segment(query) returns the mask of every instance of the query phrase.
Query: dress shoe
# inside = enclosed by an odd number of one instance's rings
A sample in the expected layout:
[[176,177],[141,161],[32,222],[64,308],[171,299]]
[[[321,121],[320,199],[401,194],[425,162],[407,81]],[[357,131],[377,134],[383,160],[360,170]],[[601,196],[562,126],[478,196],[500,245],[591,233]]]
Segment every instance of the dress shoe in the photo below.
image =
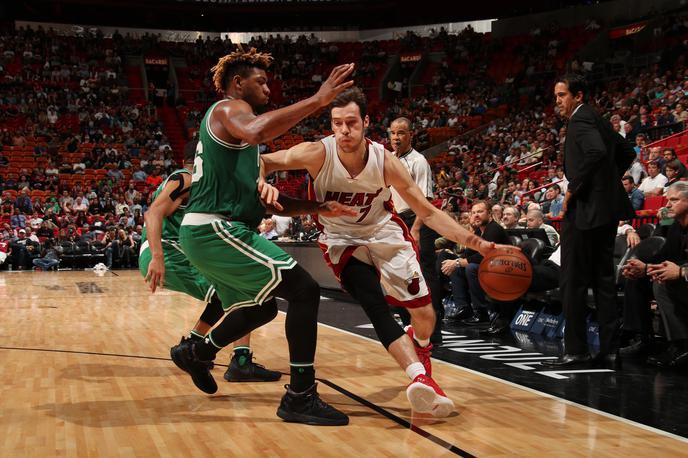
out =
[[509,321],[499,316],[493,320],[490,326],[486,329],[478,331],[480,335],[499,335],[503,333],[509,329],[510,321]]
[[592,366],[600,368],[621,369],[621,363],[622,361],[619,353],[612,353],[608,354],[599,354],[595,356],[592,360]]
[[619,354],[623,357],[641,357],[646,356],[651,353],[654,347],[654,340],[648,335],[637,334],[633,338],[629,339],[627,343],[619,349]]
[[463,320],[464,320],[473,316],[473,311],[471,307],[470,306],[466,306],[462,308],[450,319],[458,321]]
[[466,325],[472,326],[485,324],[490,322],[489,317],[485,314],[480,313],[476,313],[471,317],[467,319],[463,320],[462,319],[462,323]]
[[688,349],[684,346],[671,345],[666,351],[658,355],[648,357],[647,362],[648,364],[663,368],[675,368],[688,365]]
[[584,354],[565,354],[559,358],[555,360],[543,361],[542,364],[544,366],[555,368],[569,367],[579,365],[584,365],[588,364],[592,361],[592,357],[586,353]]

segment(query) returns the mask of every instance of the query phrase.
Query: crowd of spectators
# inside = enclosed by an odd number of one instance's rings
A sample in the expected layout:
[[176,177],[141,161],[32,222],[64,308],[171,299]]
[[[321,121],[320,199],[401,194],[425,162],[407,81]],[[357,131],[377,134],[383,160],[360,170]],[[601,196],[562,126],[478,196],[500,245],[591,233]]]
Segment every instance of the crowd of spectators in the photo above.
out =
[[[3,31],[0,37],[0,126],[4,126],[0,134],[0,223],[3,227],[0,237],[4,242],[3,264],[20,269],[29,268],[47,255],[53,257],[83,241],[106,254],[107,265],[134,266],[143,222],[142,215],[148,205],[151,192],[175,166],[170,146],[152,105],[136,105],[127,98],[127,83],[123,76],[121,42],[116,38],[104,40],[97,32],[79,37],[65,37],[39,27]],[[10,159],[26,159],[30,162],[16,162]]]

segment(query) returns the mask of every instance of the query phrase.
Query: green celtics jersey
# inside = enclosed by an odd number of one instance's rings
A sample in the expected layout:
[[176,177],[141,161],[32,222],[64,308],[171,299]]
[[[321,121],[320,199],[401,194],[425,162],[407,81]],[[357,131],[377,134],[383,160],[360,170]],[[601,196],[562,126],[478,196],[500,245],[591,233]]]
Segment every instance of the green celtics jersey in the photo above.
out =
[[[179,230],[186,206],[180,205],[174,213],[163,220],[162,231],[162,240],[174,242],[178,242],[179,238]],[[172,176],[179,174],[191,174],[187,169],[179,169],[171,173],[158,187],[153,194],[151,202],[153,202],[160,194]],[[147,231],[144,223],[144,226],[141,242],[143,244],[147,239]]]
[[192,178],[193,182],[189,201],[186,209],[186,213],[211,213],[224,215],[235,221],[241,221],[252,227],[257,227],[265,213],[257,192],[257,180],[259,176],[259,153],[257,145],[241,144],[242,145],[231,144],[221,139],[210,130],[209,117],[218,102],[210,107],[201,122]]

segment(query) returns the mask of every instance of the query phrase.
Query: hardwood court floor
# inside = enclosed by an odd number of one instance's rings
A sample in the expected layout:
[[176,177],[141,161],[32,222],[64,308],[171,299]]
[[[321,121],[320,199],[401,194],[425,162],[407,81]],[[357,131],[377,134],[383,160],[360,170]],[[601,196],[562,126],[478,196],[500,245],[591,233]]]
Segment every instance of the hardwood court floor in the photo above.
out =
[[[220,388],[216,395],[207,396],[193,386],[190,379],[169,361],[169,348],[193,325],[203,305],[183,295],[166,291],[149,294],[136,270],[97,277],[93,272],[25,273],[0,273],[0,456],[218,456],[381,457],[492,456],[686,456],[687,443],[571,404],[440,363],[435,364],[436,379],[458,406],[458,414],[444,420],[411,416],[404,390],[408,380],[377,343],[325,326],[320,326],[316,374],[340,389],[320,383],[319,390],[324,398],[350,415],[351,423],[348,427],[326,428],[283,423],[275,414],[287,377],[282,382],[262,384],[230,384],[222,381],[223,366],[213,370]],[[287,349],[283,331],[284,315],[280,314],[275,321],[254,333],[253,346],[258,363],[287,372]],[[226,364],[230,353],[223,350],[216,363]],[[372,404],[361,404],[349,392]],[[412,429],[404,427],[404,420],[413,423]]]

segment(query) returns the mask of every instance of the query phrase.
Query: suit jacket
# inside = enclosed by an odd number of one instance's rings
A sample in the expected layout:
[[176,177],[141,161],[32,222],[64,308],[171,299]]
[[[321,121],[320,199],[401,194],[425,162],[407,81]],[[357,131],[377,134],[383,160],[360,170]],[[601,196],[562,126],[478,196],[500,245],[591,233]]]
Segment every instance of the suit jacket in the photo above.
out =
[[565,219],[574,223],[578,229],[587,230],[624,220],[632,219],[635,215],[621,181],[622,176],[636,156],[634,149],[623,137],[614,131],[610,123],[597,114],[592,107],[583,103],[569,120],[565,142],[564,159],[564,170],[569,183],[568,190],[572,193]]

